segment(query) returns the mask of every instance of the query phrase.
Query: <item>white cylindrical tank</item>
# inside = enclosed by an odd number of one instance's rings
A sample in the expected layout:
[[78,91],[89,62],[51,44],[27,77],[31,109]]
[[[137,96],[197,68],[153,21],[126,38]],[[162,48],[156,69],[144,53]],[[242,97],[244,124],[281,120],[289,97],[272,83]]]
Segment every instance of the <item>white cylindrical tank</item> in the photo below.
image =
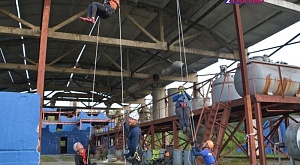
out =
[[238,99],[242,97],[237,93],[237,92],[234,85],[234,78],[226,72],[227,72],[227,66],[225,65],[221,65],[220,68],[220,75],[214,79],[216,80],[213,81],[212,98],[212,102],[214,103],[218,103],[219,101],[224,102],[225,102]]
[[176,102],[173,102],[172,99],[173,95],[177,93],[178,91],[178,89],[176,88],[170,88],[167,90],[168,98],[168,116],[172,116],[176,115],[175,111],[176,107],[175,108]]
[[[270,60],[265,60],[261,61],[257,56],[255,59],[250,59],[247,61],[248,79],[250,91],[250,95],[260,94],[277,95],[281,95],[283,90],[283,94],[287,96],[293,96],[300,92],[299,81],[300,83],[300,78],[299,74],[300,72],[300,68],[298,67],[281,64],[267,62]],[[239,95],[243,96],[243,90],[241,73],[241,69],[239,67],[236,71],[234,78],[234,84],[237,91]],[[282,81],[282,87],[280,80],[280,76]]]
[[294,159],[296,160],[300,160],[300,123],[293,123],[295,124],[290,124],[286,130],[284,138],[285,144],[285,146],[289,155]]
[[151,120],[151,116],[150,109],[145,105],[143,105],[141,111],[139,112],[140,118],[140,122],[146,122]]
[[165,116],[165,112],[166,106],[165,108],[166,103],[165,105],[165,100],[162,98],[165,98],[165,89],[163,88],[154,88],[152,91],[153,104],[153,108],[152,112],[153,116],[153,120],[161,118],[164,118]]
[[[197,110],[202,108],[204,104],[204,98],[198,97],[197,98],[193,98],[192,101],[192,110]],[[205,107],[210,106],[211,106],[211,99],[209,98],[207,98],[205,102]]]

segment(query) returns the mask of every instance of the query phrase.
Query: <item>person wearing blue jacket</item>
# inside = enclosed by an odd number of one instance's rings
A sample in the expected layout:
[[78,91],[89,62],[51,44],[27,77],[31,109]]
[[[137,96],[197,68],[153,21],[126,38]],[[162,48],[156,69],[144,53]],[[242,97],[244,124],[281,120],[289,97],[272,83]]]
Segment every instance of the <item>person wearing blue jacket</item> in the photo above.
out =
[[125,123],[124,124],[124,128],[125,132],[127,135],[127,141],[128,153],[124,155],[127,160],[131,161],[132,165],[140,164],[139,163],[137,156],[139,155],[135,154],[138,152],[140,139],[141,137],[141,130],[138,124],[139,116],[138,112],[136,111],[132,111],[128,116]]
[[216,162],[215,158],[211,150],[212,148],[213,150],[214,145],[212,141],[210,140],[208,140],[203,143],[202,148],[201,148],[198,146],[196,146],[196,143],[192,143],[193,147],[192,148],[192,152],[195,157],[200,156],[203,158],[203,161],[205,165],[214,165]]
[[179,92],[173,95],[172,100],[174,102],[176,102],[176,107],[175,112],[179,119],[179,124],[184,134],[190,132],[190,107],[187,101],[192,99],[190,95],[186,92],[184,86],[179,86],[178,89]]

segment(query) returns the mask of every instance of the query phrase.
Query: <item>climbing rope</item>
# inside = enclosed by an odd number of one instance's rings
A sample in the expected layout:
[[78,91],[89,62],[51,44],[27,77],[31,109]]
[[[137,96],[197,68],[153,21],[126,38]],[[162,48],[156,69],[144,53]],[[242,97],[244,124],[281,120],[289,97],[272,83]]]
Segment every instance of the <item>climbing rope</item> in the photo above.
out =
[[[179,37],[178,35],[179,45],[179,57],[182,64],[183,58],[184,60],[186,76],[186,80],[188,81],[188,72],[187,65],[186,54],[185,45],[183,28],[182,23],[180,8],[180,5],[179,0],[176,0],[177,7],[178,29]],[[193,142],[195,142],[195,131],[194,120],[192,110],[191,108],[190,127],[191,133]],[[183,84],[183,70],[181,66],[181,80]],[[190,161],[190,159],[188,159],[189,164],[193,164]],[[189,151],[189,155],[191,154]]]
[[[96,23],[99,19],[97,30],[96,46],[94,64],[93,77],[92,94],[92,104],[94,101],[95,85],[95,78],[97,66],[98,56],[99,40],[98,40],[100,28],[100,17],[98,16],[96,20]],[[92,114],[94,105],[91,106],[90,115],[90,122],[89,139],[88,148],[87,157],[89,158],[90,149],[91,145],[90,142],[92,134]]]
[[[119,18],[118,16],[119,24],[119,41],[120,45],[119,43],[120,57],[120,63],[121,71],[120,75],[121,83],[121,97],[123,113],[123,119],[125,119],[124,100],[124,89],[123,72],[123,61],[122,44],[122,33],[121,16],[121,9],[120,6],[118,12]],[[124,164],[126,165],[125,153],[126,149],[125,142],[125,131],[124,124],[122,124],[122,128],[123,130],[122,135],[123,149],[124,161],[125,159]]]

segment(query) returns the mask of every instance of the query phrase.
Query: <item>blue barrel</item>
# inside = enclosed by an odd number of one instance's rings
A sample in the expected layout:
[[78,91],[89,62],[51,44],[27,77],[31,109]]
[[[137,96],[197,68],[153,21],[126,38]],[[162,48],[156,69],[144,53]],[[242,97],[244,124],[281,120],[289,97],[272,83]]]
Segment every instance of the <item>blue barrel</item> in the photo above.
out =
[[146,161],[148,160],[147,159],[153,158],[152,157],[152,150],[144,150],[143,152],[143,156],[142,161],[144,165],[148,165],[150,163]]
[[192,150],[185,150],[183,151],[184,153],[184,160],[183,164],[186,165],[195,165],[195,160],[193,159],[195,159],[191,151]]
[[182,150],[174,149],[173,154],[173,165],[183,165],[183,154]]
[[165,156],[166,149],[161,149],[159,157],[162,158],[166,157]]

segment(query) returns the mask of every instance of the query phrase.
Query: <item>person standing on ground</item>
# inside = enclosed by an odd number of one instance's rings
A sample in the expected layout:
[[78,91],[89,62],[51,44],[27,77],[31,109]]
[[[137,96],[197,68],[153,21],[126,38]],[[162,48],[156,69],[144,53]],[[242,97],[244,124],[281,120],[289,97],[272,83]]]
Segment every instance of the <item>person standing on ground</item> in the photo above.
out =
[[131,161],[132,165],[136,165],[139,164],[139,159],[141,158],[139,154],[139,144],[141,136],[141,130],[138,124],[139,116],[138,112],[136,111],[132,111],[128,116],[126,119],[126,122],[124,122],[124,128],[125,132],[127,135],[127,141],[128,153],[124,154],[126,160]]
[[96,24],[96,19],[95,21],[96,16],[98,16],[103,19],[109,18],[110,17],[114,14],[116,10],[119,6],[120,4],[120,0],[104,0],[104,2],[102,3],[96,2],[92,2],[88,7],[87,17],[80,17],[81,20],[92,23]]
[[173,95],[172,100],[174,102],[176,102],[176,107],[175,112],[179,119],[179,124],[184,134],[190,132],[190,111],[191,113],[190,107],[187,101],[192,99],[190,95],[186,92],[184,86],[179,86],[178,89],[179,92]]

